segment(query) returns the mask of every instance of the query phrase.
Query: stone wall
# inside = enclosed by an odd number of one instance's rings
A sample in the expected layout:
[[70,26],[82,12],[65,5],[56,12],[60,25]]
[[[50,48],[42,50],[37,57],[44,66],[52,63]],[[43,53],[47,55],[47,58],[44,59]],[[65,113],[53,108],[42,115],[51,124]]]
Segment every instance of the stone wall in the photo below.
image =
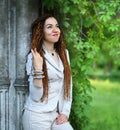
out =
[[26,56],[29,50],[30,46],[30,36],[31,32],[30,28],[33,21],[38,15],[39,5],[39,0],[0,0],[0,130],[22,130],[21,119],[22,112],[23,106],[27,93],[27,91],[28,87],[26,78],[25,69]]

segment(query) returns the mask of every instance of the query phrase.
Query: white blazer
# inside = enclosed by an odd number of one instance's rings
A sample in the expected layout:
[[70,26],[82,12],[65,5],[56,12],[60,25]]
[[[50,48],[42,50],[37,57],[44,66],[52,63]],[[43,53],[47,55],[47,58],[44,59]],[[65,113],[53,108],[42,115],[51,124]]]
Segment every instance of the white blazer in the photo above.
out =
[[[42,102],[41,102],[40,98],[42,97],[43,91],[43,86],[39,87],[35,86],[33,83],[33,79],[32,72],[34,68],[33,69],[32,62],[32,53],[29,54],[27,60],[26,67],[27,75],[29,75],[29,80],[28,78],[29,84],[29,93],[25,106],[26,109],[41,113],[45,112],[49,112],[53,111],[57,108],[59,113],[63,113],[64,114],[68,117],[69,117],[71,107],[72,99],[72,81],[71,84],[70,98],[69,100],[65,100],[64,97],[64,72],[63,74],[64,68],[62,62],[59,56],[59,64],[58,66],[49,54],[46,49],[44,49],[45,53],[44,55],[46,60],[46,64],[48,73],[48,77],[49,81],[48,86],[49,88],[48,93],[48,99]],[[66,51],[68,60],[69,60],[69,57],[67,49]]]

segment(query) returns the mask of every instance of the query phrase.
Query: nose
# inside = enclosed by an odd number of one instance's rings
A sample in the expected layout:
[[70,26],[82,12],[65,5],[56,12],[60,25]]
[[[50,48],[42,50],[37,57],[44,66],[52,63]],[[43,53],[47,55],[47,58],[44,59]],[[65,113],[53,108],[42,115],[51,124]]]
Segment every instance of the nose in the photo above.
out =
[[53,30],[55,32],[60,32],[60,31],[59,27],[54,27]]

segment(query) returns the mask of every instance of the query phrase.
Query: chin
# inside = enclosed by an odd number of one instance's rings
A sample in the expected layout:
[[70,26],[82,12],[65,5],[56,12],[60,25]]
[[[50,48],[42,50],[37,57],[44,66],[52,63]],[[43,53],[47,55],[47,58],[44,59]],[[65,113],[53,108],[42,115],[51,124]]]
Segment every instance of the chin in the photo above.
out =
[[49,40],[48,41],[48,42],[53,43],[55,43],[59,41],[59,39],[51,39]]
[[55,41],[51,41],[54,43],[58,42],[58,40],[53,40]]

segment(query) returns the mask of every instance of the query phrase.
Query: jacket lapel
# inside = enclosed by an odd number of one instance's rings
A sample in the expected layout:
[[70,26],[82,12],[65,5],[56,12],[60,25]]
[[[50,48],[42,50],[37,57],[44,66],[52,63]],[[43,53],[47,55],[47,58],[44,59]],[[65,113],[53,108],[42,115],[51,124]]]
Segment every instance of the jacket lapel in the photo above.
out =
[[59,64],[58,66],[49,54],[45,48],[43,48],[44,52],[45,59],[49,62],[50,65],[54,67],[57,71],[62,72],[63,72],[63,68],[64,70],[63,65],[63,64],[59,56],[58,55],[59,60]]

